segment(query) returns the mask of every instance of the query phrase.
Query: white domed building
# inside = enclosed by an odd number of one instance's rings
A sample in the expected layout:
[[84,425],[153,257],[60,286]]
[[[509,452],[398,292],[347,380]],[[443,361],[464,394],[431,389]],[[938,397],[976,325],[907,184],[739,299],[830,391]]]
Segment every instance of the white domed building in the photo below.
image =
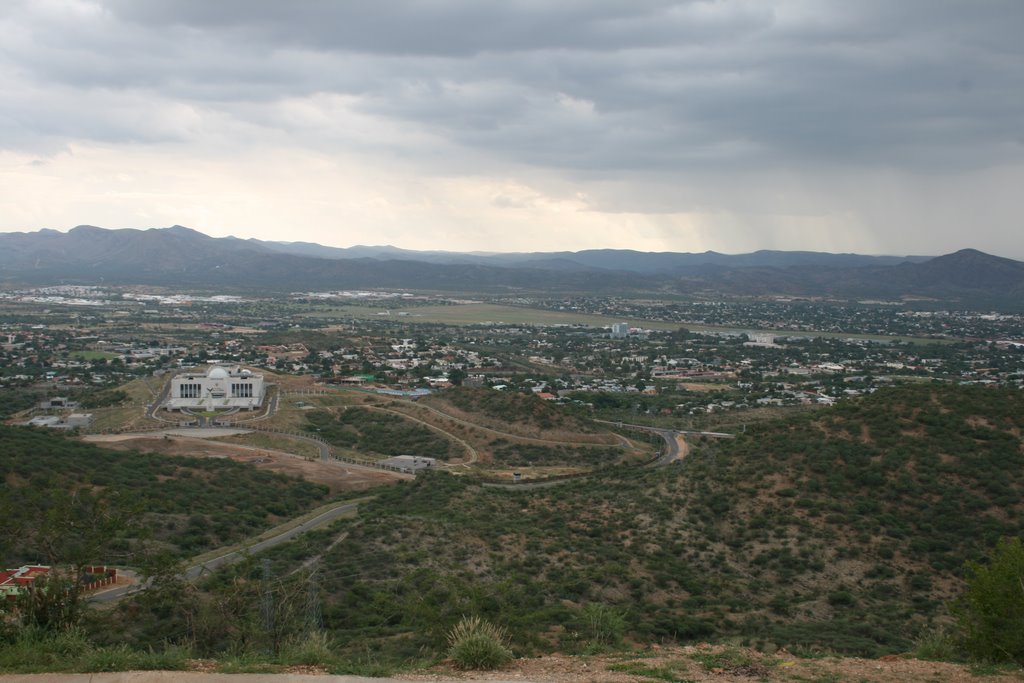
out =
[[217,410],[240,409],[255,410],[261,406],[265,395],[263,374],[256,374],[239,366],[227,367],[214,365],[205,374],[192,372],[179,374],[171,379],[171,387],[163,407],[169,410],[179,410],[186,409],[210,411]]

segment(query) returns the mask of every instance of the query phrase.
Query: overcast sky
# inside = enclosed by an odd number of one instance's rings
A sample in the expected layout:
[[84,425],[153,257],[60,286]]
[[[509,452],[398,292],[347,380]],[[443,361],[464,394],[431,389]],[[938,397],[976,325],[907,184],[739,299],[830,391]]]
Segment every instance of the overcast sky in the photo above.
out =
[[596,0],[5,0],[0,3],[0,231],[66,230],[78,224],[144,228],[183,224],[211,235],[313,241],[332,245],[387,244],[416,249],[515,251],[613,247],[645,250],[745,252],[763,248],[937,255],[968,246],[1024,260],[1024,3],[1019,0],[694,1]]

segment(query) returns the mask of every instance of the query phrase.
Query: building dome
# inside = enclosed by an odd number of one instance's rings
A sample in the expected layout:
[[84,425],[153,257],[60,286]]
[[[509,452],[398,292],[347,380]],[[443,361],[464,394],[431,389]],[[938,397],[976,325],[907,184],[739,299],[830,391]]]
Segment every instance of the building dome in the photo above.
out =
[[207,377],[210,379],[227,379],[229,375],[227,370],[222,367],[216,366],[211,369],[208,373]]

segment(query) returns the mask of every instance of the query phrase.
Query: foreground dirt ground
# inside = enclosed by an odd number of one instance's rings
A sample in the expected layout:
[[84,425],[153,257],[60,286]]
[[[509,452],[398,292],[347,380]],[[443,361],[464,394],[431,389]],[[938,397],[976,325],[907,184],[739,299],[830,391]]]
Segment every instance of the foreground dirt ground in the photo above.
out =
[[95,442],[101,441],[104,448],[158,453],[166,455],[183,455],[197,457],[227,458],[251,464],[258,468],[305,479],[310,482],[327,485],[333,493],[340,491],[362,490],[382,484],[395,482],[396,477],[390,473],[333,462],[309,461],[304,458],[280,451],[182,436],[155,437],[151,436],[134,437],[127,435],[93,436],[89,440]]
[[395,678],[409,681],[474,680],[500,681],[519,680],[540,683],[615,683],[700,682],[713,681],[719,683],[766,681],[820,683],[955,683],[965,681],[984,681],[988,683],[1024,682],[1024,670],[1002,669],[974,669],[965,665],[889,657],[877,660],[850,658],[797,658],[784,651],[769,655],[750,650],[706,645],[654,649],[641,653],[578,657],[559,655],[518,659],[502,669],[490,672],[461,672],[444,664],[430,670],[397,674]]

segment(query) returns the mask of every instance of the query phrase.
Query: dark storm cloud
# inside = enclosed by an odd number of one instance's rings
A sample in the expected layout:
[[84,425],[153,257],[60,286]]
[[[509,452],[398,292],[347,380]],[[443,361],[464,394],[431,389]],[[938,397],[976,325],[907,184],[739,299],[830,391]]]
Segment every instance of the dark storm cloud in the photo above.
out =
[[300,46],[304,48],[374,53],[464,57],[483,52],[518,52],[551,49],[604,51],[655,45],[671,45],[683,40],[704,41],[734,30],[754,17],[759,21],[769,15],[770,11],[747,11],[723,21],[713,14],[703,18],[692,14],[683,22],[680,15],[688,8],[699,8],[707,3],[634,0],[627,2],[596,2],[592,0],[505,2],[396,0],[389,2],[342,3],[331,0],[315,0],[295,3],[234,1],[210,2],[199,0],[144,2],[116,0],[108,5],[120,16],[146,26],[176,26],[232,32],[266,44]]
[[[0,125],[0,144],[11,149],[74,138],[152,142],[189,140],[206,130],[196,118],[220,117],[225,134],[243,144],[254,129],[269,128],[301,145],[351,144],[354,140],[326,124],[308,131],[273,107],[286,99],[340,96],[358,114],[420,131],[440,144],[473,152],[475,157],[595,175],[651,171],[662,173],[858,165],[934,172],[1020,162],[1024,154],[1024,70],[1020,36],[1024,35],[1024,4],[1011,0],[980,3],[929,1],[832,3],[770,2],[546,2],[412,1],[374,2],[221,0],[110,0],[61,4],[13,3],[0,18],[7,40],[0,48],[0,83],[10,93]],[[393,151],[415,162],[423,150],[406,145]],[[448,154],[444,163],[463,163],[457,154]]]

